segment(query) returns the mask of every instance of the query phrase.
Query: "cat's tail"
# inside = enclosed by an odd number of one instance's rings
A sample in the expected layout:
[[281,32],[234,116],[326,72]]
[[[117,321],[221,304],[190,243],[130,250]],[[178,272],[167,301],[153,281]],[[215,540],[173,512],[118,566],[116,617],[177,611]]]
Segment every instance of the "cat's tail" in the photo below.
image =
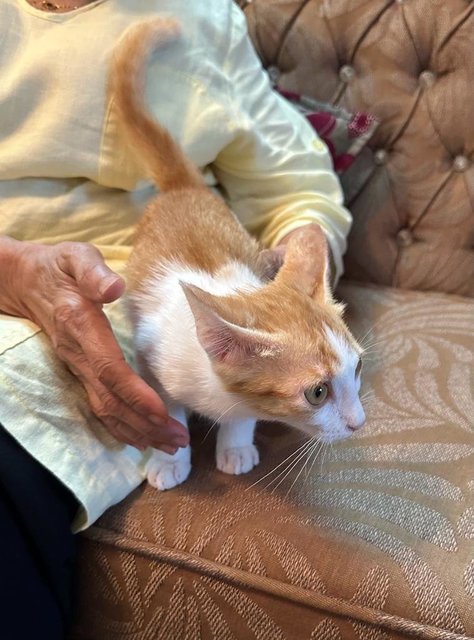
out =
[[[161,18],[141,23],[130,30],[119,44],[112,58],[110,73],[110,88],[118,113],[119,126],[129,143],[143,162],[149,174],[162,192],[189,187],[202,187],[205,183],[197,168],[187,159],[179,145],[175,142],[169,132],[150,116],[145,107],[144,100],[147,64],[154,50],[176,39],[181,31],[178,22],[170,18]],[[163,99],[167,98],[163,89]]]

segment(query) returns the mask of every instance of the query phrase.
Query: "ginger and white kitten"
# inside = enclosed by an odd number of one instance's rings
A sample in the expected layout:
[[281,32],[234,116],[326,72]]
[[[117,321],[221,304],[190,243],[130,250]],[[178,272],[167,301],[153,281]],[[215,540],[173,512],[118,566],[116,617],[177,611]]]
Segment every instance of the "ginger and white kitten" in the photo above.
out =
[[[138,227],[134,247],[128,266],[128,299],[132,317],[137,360],[142,375],[160,393],[172,416],[184,423],[189,409],[219,422],[216,457],[217,469],[232,474],[248,473],[260,460],[253,439],[257,419],[284,422],[326,442],[343,439],[362,426],[366,418],[359,399],[361,350],[342,320],[342,307],[333,301],[327,282],[328,253],[325,236],[318,225],[310,225],[292,237],[285,250],[263,250],[244,229],[220,197],[207,189],[199,172],[185,156],[170,134],[147,114],[142,102],[146,63],[154,48],[178,37],[178,24],[170,19],[160,19],[135,27],[120,45],[112,63],[111,86],[123,132],[159,188],[161,193],[150,203]],[[179,449],[174,456],[153,449],[147,464],[148,482],[159,489],[169,489],[184,481],[190,472],[190,447]]]

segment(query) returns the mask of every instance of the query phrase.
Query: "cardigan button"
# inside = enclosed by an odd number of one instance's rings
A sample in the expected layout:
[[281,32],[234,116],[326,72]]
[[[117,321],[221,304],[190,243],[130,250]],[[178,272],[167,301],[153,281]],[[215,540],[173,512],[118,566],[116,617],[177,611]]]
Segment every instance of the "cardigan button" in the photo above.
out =
[[462,155],[457,155],[459,156],[456,156],[453,162],[453,169],[458,172],[463,172],[467,170],[470,164],[468,158]]
[[397,236],[397,242],[400,247],[407,247],[413,244],[414,240],[413,235],[411,229],[407,228],[403,228],[398,231]]
[[267,68],[267,72],[270,79],[271,83],[273,86],[277,85],[281,74],[279,68],[273,65]]
[[349,83],[354,77],[355,75],[355,71],[353,67],[349,65],[344,65],[340,68],[339,73],[339,77],[341,81],[345,83]]
[[378,166],[383,165],[387,163],[388,157],[388,152],[384,149],[378,149],[374,154],[374,160],[375,164],[380,165]]
[[327,151],[327,147],[326,146],[322,141],[318,139],[314,139],[312,145],[315,150],[319,152],[325,152]]

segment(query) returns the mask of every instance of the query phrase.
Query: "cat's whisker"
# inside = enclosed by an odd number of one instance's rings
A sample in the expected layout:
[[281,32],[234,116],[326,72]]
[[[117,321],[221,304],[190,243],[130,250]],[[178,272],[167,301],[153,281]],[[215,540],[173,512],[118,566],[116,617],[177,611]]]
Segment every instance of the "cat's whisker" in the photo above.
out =
[[201,442],[201,444],[203,444],[209,435],[212,430],[218,425],[223,417],[229,412],[237,406],[243,403],[246,400],[242,399],[244,400],[240,400],[235,403],[230,407],[229,407],[215,420],[213,422],[207,431],[204,437]]
[[285,498],[287,498],[298,479],[303,471],[306,467],[314,449],[317,445],[319,441],[318,439],[316,442],[311,448],[306,458],[303,462],[303,464],[299,472],[290,487],[286,494]]
[[367,403],[376,398],[374,397],[376,397],[374,392],[368,392],[368,393],[363,395],[359,398],[361,403]]
[[377,346],[385,342],[384,338],[375,339],[375,335],[373,338],[365,343],[362,343],[361,345],[364,351],[364,352],[374,346]]
[[331,460],[333,455],[334,449],[334,443],[330,443],[329,448],[329,453],[328,458],[330,462]]
[[[312,453],[314,452],[315,454],[313,458],[312,462],[307,475],[310,475],[315,463],[321,452],[324,446],[324,444],[321,440],[319,438],[315,446]],[[319,448],[316,446],[320,444]]]
[[376,358],[382,358],[383,356],[383,352],[379,347],[375,346],[368,349],[368,350],[363,353],[362,357],[365,364],[376,361]]
[[383,353],[383,347],[380,346],[384,344],[383,340],[379,342],[369,346],[363,351],[362,356],[363,361],[366,363],[374,360],[375,356],[381,357]]
[[379,339],[374,336],[368,340],[364,343],[359,343],[363,351],[362,352],[362,357],[363,357],[372,349],[380,344],[382,344],[383,340]]
[[[321,437],[317,438],[315,436],[315,441],[311,450],[309,453],[309,458],[314,455],[313,454],[317,449],[319,444],[319,447],[321,442]],[[310,468],[307,472],[306,476],[307,476],[310,470]]]
[[383,353],[380,348],[374,347],[373,347],[364,352],[362,357],[365,364],[366,365],[369,363],[376,361],[377,358],[381,358],[383,357]]
[[287,469],[283,471],[266,486],[266,488],[269,488],[271,484],[281,478],[279,482],[272,488],[272,494],[282,483],[295,467],[308,452],[311,448],[313,444],[313,439],[311,439],[307,448],[301,452],[297,459],[292,462]]
[[[302,472],[307,466],[309,460],[310,460],[313,453],[322,439],[316,437],[315,435],[311,440],[312,445],[309,450],[304,451],[305,457],[301,468],[296,477],[293,481],[290,488],[287,492],[285,497],[287,497],[296,482],[300,476]],[[288,471],[278,484],[273,488],[272,493],[286,478],[296,465],[294,465]],[[320,452],[316,453],[316,457],[320,454],[318,453]]]
[[296,457],[291,461],[289,463],[282,471],[265,486],[265,489],[268,489],[273,483],[278,481],[281,477],[294,467],[301,459],[305,455],[312,445],[312,440],[309,440],[301,449]]
[[[303,461],[302,469],[304,469],[307,458],[308,451],[305,451],[304,454],[299,457],[288,469],[275,479],[276,480],[281,477],[278,483],[272,488],[271,493],[273,494],[278,488],[285,480],[290,474],[299,462]],[[269,483],[266,488],[267,490],[272,483]]]
[[[384,319],[383,317],[382,317],[370,326],[369,328],[362,337],[358,337],[356,338],[358,343],[364,348],[364,341],[369,337],[371,332],[375,332],[374,331],[376,327],[378,327]],[[375,337],[375,333],[373,333],[373,337]]]
[[[317,439],[312,448],[308,454],[308,463],[311,458],[317,446],[320,441],[320,437],[319,439]],[[305,474],[305,482],[308,477],[309,473],[311,469],[312,465],[311,465],[310,469],[306,469]]]
[[308,441],[305,437],[305,443],[301,446],[270,471],[255,482],[253,484],[246,488],[246,491],[250,489],[273,473],[284,464],[291,458],[297,455],[302,449],[308,445]]
[[370,332],[373,331],[373,326],[370,326],[363,336],[359,337],[356,336],[356,339],[359,345],[363,347],[365,339],[369,336]]
[[321,475],[323,472],[324,462],[328,451],[328,447],[325,447],[324,444],[328,444],[326,443],[324,443],[322,448],[321,452],[322,451],[321,463],[320,467]]

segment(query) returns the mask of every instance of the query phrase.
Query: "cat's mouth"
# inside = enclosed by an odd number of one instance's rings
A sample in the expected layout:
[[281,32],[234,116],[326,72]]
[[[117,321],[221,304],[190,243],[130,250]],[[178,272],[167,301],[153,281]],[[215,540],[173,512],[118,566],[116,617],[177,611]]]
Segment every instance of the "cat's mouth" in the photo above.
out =
[[345,440],[351,436],[353,432],[347,428],[343,432],[337,431],[339,432],[323,432],[320,437],[320,441],[325,444],[330,444]]
[[291,427],[297,429],[314,438],[318,439],[321,443],[328,444],[344,440],[352,436],[355,430],[347,426],[335,429],[325,429],[324,427],[306,423],[302,424],[297,424],[282,420]]

